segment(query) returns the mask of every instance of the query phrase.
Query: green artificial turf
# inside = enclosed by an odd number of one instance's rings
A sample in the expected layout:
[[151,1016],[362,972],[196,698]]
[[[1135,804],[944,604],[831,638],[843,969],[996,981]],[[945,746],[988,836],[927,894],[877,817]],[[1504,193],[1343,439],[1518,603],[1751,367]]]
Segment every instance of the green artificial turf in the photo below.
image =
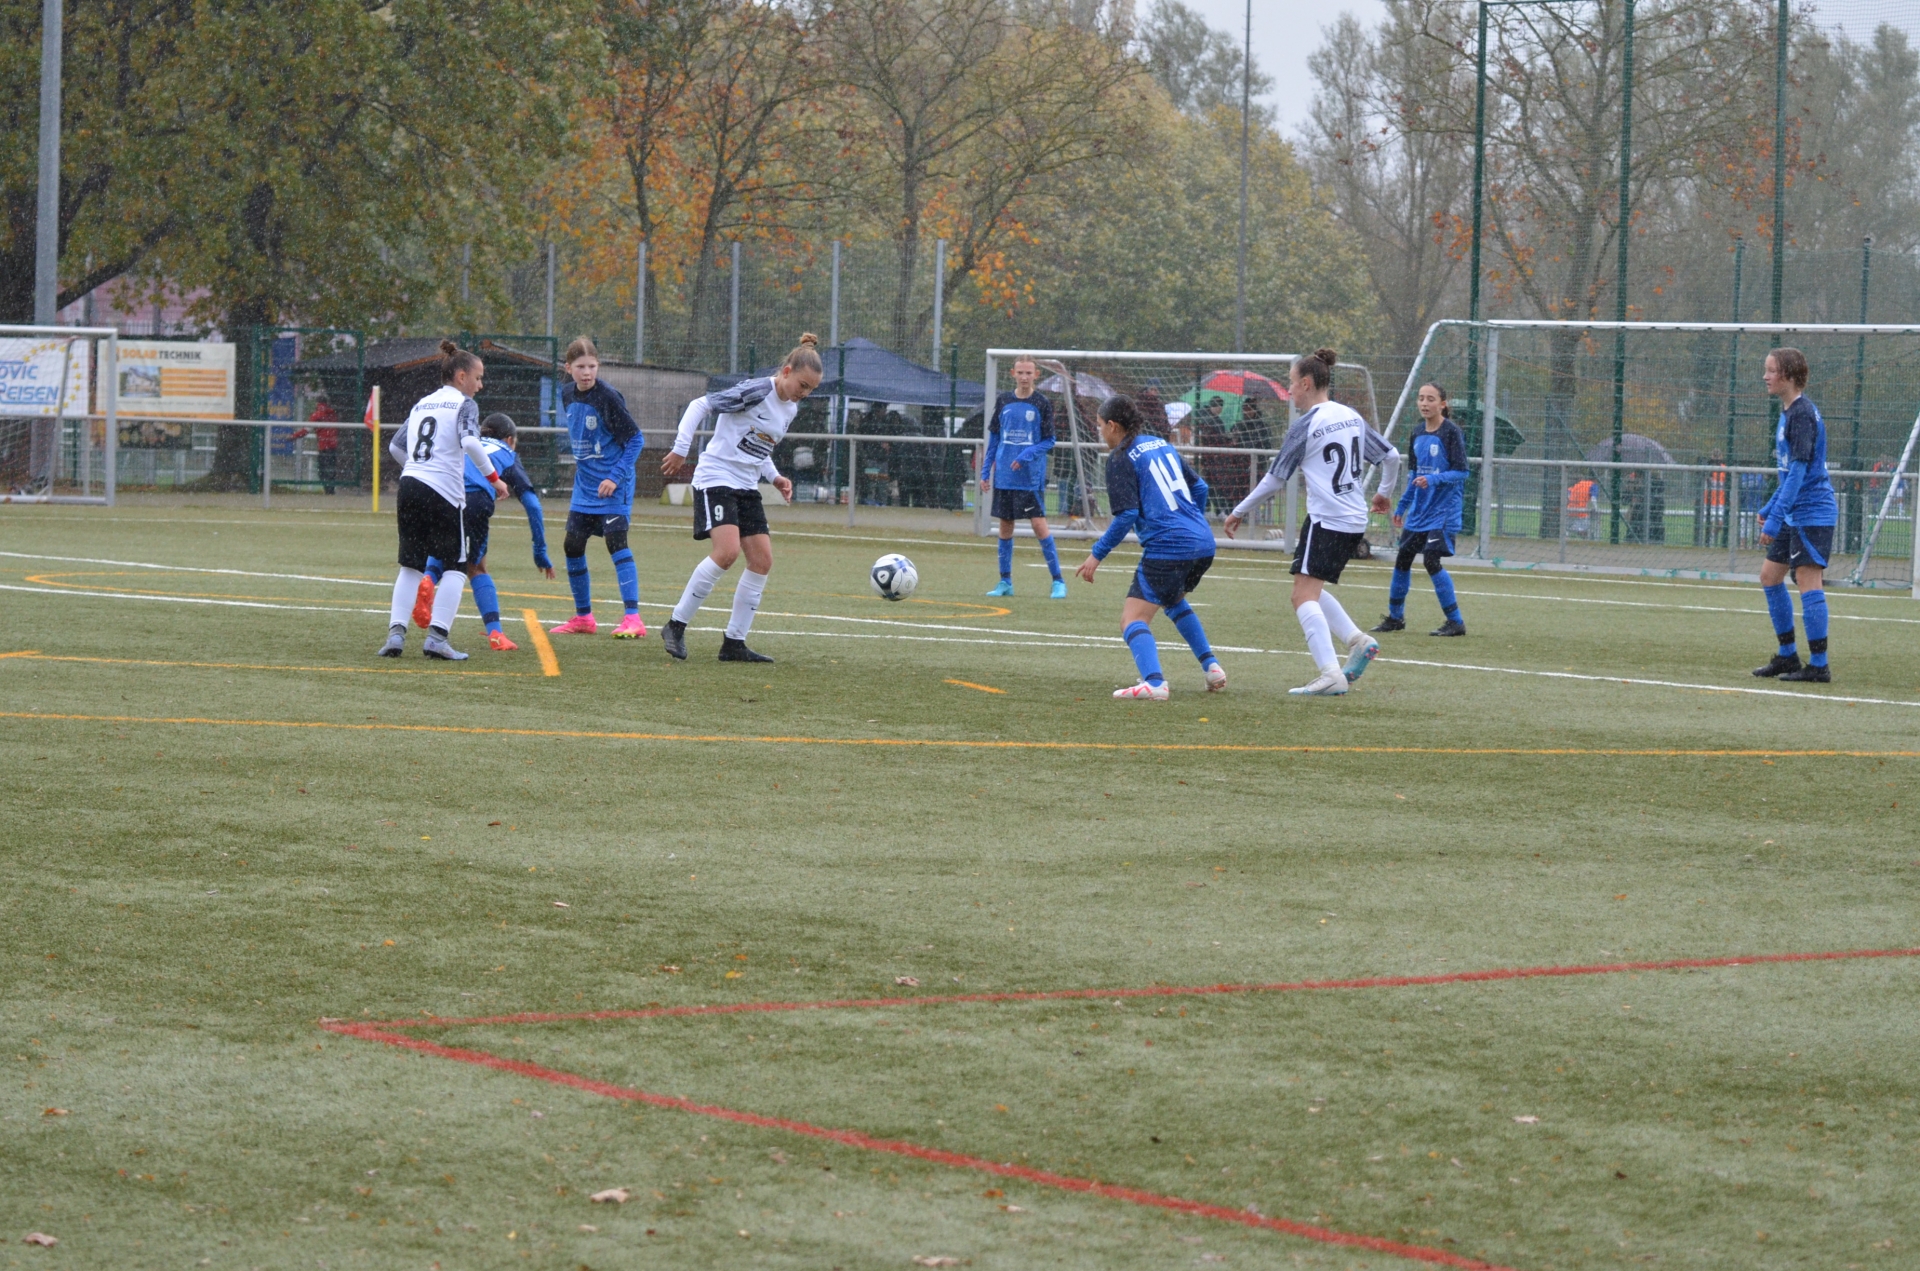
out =
[[[1915,775],[1920,694],[1913,601],[1836,591],[1833,645],[1839,703],[1737,693],[1771,644],[1756,588],[1456,571],[1471,636],[1428,640],[1438,610],[1417,578],[1409,622],[1346,700],[1288,698],[1309,673],[1278,554],[1224,555],[1195,598],[1233,679],[1217,697],[1162,621],[1171,703],[1112,703],[1133,668],[1116,636],[1128,554],[1055,604],[1023,539],[1012,600],[991,603],[992,546],[939,527],[849,531],[787,517],[754,643],[780,660],[755,668],[713,661],[732,583],[721,584],[681,665],[647,642],[578,637],[554,639],[562,674],[544,677],[518,610],[565,618],[566,585],[534,576],[517,522],[497,529],[493,560],[520,653],[490,654],[470,617],[455,633],[469,664],[375,660],[393,570],[391,521],[314,503],[269,514],[242,507],[0,508],[2,653],[0,744],[0,1233],[9,1267],[903,1267],[944,1255],[978,1268],[1407,1267],[1406,1260],[624,1101],[322,1030],[323,1017],[360,1021],[824,998],[1282,981],[1917,945]],[[1525,1267],[1903,1267],[1916,1256],[1916,961],[1888,959],[1406,987],[438,1027],[415,1035],[622,1085]],[[657,628],[699,551],[678,520],[643,521],[634,533],[649,624]],[[866,592],[866,564],[897,547],[920,567],[915,600],[889,606]],[[1356,565],[1339,594],[1366,626],[1384,609],[1385,568]],[[1598,752],[1759,749],[1862,752],[1819,756]],[[594,543],[596,595],[613,595],[611,569]]]

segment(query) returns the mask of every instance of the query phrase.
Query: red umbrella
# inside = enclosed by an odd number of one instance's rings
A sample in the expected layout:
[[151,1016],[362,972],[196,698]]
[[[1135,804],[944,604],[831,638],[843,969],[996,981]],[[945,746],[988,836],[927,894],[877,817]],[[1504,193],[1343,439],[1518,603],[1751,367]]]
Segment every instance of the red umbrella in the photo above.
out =
[[1280,401],[1288,401],[1289,395],[1286,387],[1265,376],[1249,371],[1218,371],[1209,376],[1202,384],[1202,391],[1224,392],[1252,398],[1271,397]]

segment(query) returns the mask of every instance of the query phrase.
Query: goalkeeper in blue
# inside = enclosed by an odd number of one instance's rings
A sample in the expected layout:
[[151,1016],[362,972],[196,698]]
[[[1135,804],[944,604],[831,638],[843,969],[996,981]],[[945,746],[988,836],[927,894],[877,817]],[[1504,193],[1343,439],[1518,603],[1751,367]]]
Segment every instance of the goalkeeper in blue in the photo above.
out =
[[1122,607],[1123,636],[1135,660],[1141,682],[1114,692],[1115,699],[1165,701],[1170,694],[1149,622],[1163,608],[1202,665],[1209,693],[1224,689],[1228,678],[1211,648],[1199,617],[1186,599],[1212,565],[1217,546],[1204,512],[1208,487],[1171,445],[1145,431],[1145,421],[1135,401],[1123,394],[1103,401],[1097,413],[1100,438],[1109,448],[1107,485],[1112,521],[1076,573],[1090,584],[1099,565],[1132,531],[1140,542],[1143,554]]
[[1000,394],[993,407],[980,474],[982,491],[992,493],[993,513],[999,522],[998,558],[999,582],[986,595],[993,597],[1013,596],[1012,563],[1014,530],[1018,520],[1028,518],[1052,576],[1051,599],[1064,599],[1067,593],[1056,546],[1046,521],[1044,503],[1048,480],[1048,453],[1055,447],[1051,402],[1036,390],[1037,366],[1031,357],[1019,357],[1011,367],[1015,390]]
[[1466,631],[1451,578],[1441,562],[1454,553],[1454,537],[1463,525],[1463,489],[1469,473],[1464,433],[1451,417],[1447,394],[1438,383],[1426,383],[1418,391],[1417,408],[1425,426],[1415,433],[1408,447],[1410,479],[1394,511],[1393,524],[1402,531],[1390,584],[1388,613],[1372,630],[1377,633],[1405,631],[1405,602],[1411,586],[1411,568],[1415,557],[1422,557],[1444,616],[1443,625],[1429,634],[1444,637],[1464,636]]
[[[1832,680],[1828,662],[1828,608],[1824,590],[1824,570],[1829,560],[1837,514],[1837,501],[1826,465],[1827,433],[1820,413],[1804,392],[1809,376],[1809,365],[1802,350],[1783,346],[1766,355],[1763,377],[1768,392],[1782,403],[1776,431],[1776,452],[1779,480],[1775,493],[1760,510],[1761,541],[1768,549],[1759,576],[1778,642],[1776,654],[1752,674],[1792,682],[1828,683]],[[1785,584],[1790,569],[1800,594],[1809,655],[1804,665],[1797,652],[1791,599]]]
[[[470,457],[465,464],[466,503],[463,512],[463,527],[472,561],[469,574],[473,596],[487,630],[489,646],[494,651],[514,651],[518,646],[502,630],[497,589],[486,565],[491,521],[497,505],[493,491]],[[555,575],[547,550],[542,505],[524,466],[517,459],[517,429],[511,417],[496,412],[481,422],[481,442],[506,490],[520,502],[529,518],[534,564],[549,580]],[[436,558],[429,558],[414,615],[417,624],[425,626],[419,606],[423,603],[430,609],[434,592],[446,566]]]

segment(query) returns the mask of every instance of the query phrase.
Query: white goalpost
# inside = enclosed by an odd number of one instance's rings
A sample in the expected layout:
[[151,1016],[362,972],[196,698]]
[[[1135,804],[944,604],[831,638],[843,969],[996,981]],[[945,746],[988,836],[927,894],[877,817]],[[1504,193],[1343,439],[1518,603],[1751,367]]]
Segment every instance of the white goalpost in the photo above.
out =
[[1827,426],[1827,461],[1840,509],[1829,579],[1859,587],[1907,590],[1920,599],[1920,553],[1915,552],[1915,453],[1920,441],[1920,324],[1549,321],[1549,319],[1442,320],[1429,329],[1384,429],[1393,440],[1420,383],[1443,382],[1469,435],[1471,479],[1460,563],[1471,566],[1752,581],[1764,555],[1755,514],[1776,484],[1775,433],[1778,409],[1760,381],[1764,356],[1774,346],[1800,347],[1813,368],[1807,391]]
[[[1055,401],[1055,448],[1049,485],[1058,513],[1068,519],[1055,536],[1093,537],[1106,514],[1103,508],[1105,453],[1090,415],[1101,399],[1114,392],[1128,393],[1140,403],[1157,430],[1162,429],[1208,482],[1212,492],[1210,515],[1217,520],[1255,484],[1275,453],[1293,416],[1285,387],[1296,352],[1236,353],[1025,348],[1009,346],[986,350],[984,427],[990,427],[994,399],[1013,385],[1007,375],[1016,359],[1034,359],[1040,375],[1039,390]],[[1336,369],[1352,373],[1336,380],[1336,394],[1378,427],[1380,406],[1371,371],[1362,363],[1341,362]],[[1277,499],[1285,510],[1262,509],[1262,523],[1278,531],[1273,539],[1238,539],[1231,546],[1290,550],[1298,498],[1297,480]],[[993,532],[987,498],[974,498],[974,529],[983,536]]]
[[0,324],[0,502],[82,503],[111,506],[115,502],[119,333],[115,328]]

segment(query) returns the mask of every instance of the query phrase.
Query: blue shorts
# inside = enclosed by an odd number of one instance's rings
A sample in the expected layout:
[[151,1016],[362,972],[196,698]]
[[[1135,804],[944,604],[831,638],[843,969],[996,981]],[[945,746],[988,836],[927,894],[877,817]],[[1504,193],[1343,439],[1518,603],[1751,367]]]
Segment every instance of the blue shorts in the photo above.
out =
[[1164,559],[1143,559],[1139,564],[1127,594],[1129,598],[1140,599],[1163,608],[1170,608],[1180,603],[1186,594],[1198,586],[1215,559],[1211,556],[1203,558],[1170,560]]
[[1046,516],[1042,492],[1028,489],[1012,489],[996,486],[993,490],[993,515],[996,519],[1014,521]]
[[1780,532],[1767,547],[1766,560],[1796,569],[1804,566],[1827,567],[1831,554],[1834,526],[1809,526],[1805,527],[1783,526]]

